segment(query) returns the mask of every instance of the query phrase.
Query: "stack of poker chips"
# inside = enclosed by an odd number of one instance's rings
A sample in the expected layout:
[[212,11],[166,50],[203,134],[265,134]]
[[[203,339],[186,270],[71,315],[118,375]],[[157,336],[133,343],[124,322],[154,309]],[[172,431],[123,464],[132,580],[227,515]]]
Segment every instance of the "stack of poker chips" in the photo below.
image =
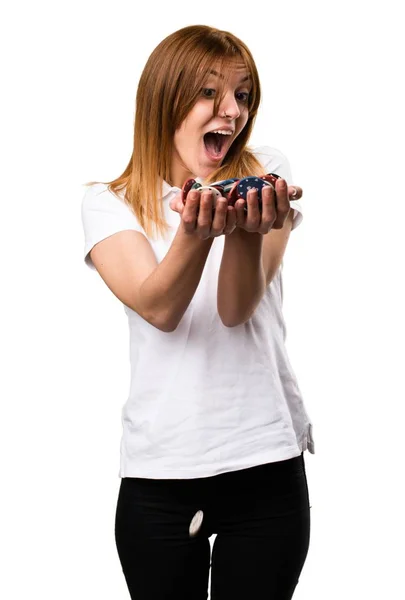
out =
[[[220,196],[224,197],[228,200],[228,204],[234,206],[239,197],[247,201],[247,194],[249,190],[255,188],[258,193],[258,199],[260,209],[261,207],[261,190],[268,185],[275,189],[275,181],[281,177],[273,172],[259,177],[255,176],[250,176],[242,178],[233,178],[211,183],[210,185],[204,186],[199,183],[194,179],[187,179],[182,188],[182,198],[184,203],[190,190],[196,190],[202,192],[207,190],[213,192],[213,207],[215,210],[216,201]],[[245,204],[245,211],[248,209]]]

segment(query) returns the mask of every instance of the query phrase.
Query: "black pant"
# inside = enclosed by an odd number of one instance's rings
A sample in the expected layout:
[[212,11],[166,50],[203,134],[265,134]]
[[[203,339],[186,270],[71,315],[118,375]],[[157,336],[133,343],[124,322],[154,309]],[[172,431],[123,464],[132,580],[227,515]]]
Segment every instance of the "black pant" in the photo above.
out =
[[[207,600],[209,571],[211,564],[211,600],[288,600],[292,597],[307,555],[310,536],[310,507],[303,454],[294,458],[210,477],[196,479],[158,480],[138,478],[122,478],[116,511],[115,536],[118,553],[131,598],[137,600]],[[189,524],[199,510],[203,511],[202,525],[196,536],[190,537]],[[216,534],[211,558],[209,537]]]

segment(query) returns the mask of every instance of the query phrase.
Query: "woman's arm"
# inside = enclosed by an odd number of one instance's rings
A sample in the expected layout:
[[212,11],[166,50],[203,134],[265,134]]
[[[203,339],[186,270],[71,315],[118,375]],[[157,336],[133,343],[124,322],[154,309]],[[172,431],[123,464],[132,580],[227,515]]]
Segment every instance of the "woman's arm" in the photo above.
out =
[[263,234],[257,233],[252,233],[236,228],[232,234],[226,236],[218,280],[217,303],[218,312],[222,322],[225,326],[232,327],[246,322],[251,316],[264,294],[266,282],[262,261]]
[[171,332],[176,329],[194,295],[200,280],[214,237],[232,230],[235,225],[235,219],[227,221],[227,203],[225,199],[218,201],[213,219],[212,216],[212,196],[211,192],[202,194],[191,191],[180,211],[182,218],[177,232],[167,253],[159,264],[148,240],[142,233],[130,230],[118,232],[97,243],[90,252],[91,258],[98,272],[111,291],[126,305],[136,312],[152,325],[165,332]]
[[[275,211],[275,197],[267,189],[263,199],[263,214],[259,216],[256,194],[250,191],[248,195],[248,216],[244,215],[242,201],[238,210],[238,223],[242,223],[242,228],[238,226],[233,233],[225,237],[225,245],[219,273],[217,298],[218,312],[224,325],[231,327],[244,323],[250,318],[263,296],[265,290],[278,270],[283,258],[291,231],[294,212],[288,208],[290,195],[296,198],[302,196],[302,189],[289,188],[281,181],[277,186],[278,206],[282,211]],[[262,230],[268,227],[268,233],[261,233],[256,230]]]
[[187,235],[180,227],[163,261],[158,264],[150,243],[142,233],[130,230],[118,232],[95,245],[90,253],[94,265],[105,283],[118,299],[141,316],[152,325],[164,332],[170,332],[175,329],[187,308],[197,288],[213,239],[202,240],[197,237]]

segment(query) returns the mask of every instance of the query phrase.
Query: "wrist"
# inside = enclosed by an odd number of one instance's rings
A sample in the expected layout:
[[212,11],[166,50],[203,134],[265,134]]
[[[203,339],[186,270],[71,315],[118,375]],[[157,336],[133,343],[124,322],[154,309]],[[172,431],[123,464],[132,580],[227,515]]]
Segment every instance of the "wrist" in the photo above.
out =
[[249,232],[239,227],[235,227],[233,232],[225,236],[225,240],[230,239],[248,243],[250,245],[255,243],[260,245],[263,240],[263,234],[256,232]]
[[214,241],[214,237],[208,237],[204,239],[199,236],[196,231],[187,232],[181,224],[177,231],[177,236],[181,241],[189,246],[197,247],[195,248],[202,247],[200,248],[210,247]]

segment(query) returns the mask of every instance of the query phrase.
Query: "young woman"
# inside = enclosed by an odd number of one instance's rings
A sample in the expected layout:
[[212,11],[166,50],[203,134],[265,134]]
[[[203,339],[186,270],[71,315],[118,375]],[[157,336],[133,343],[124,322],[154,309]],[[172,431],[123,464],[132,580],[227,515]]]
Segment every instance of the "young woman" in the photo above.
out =
[[[133,154],[122,176],[109,183],[90,183],[82,202],[86,265],[97,270],[108,287],[123,304],[130,326],[131,391],[122,410],[121,481],[116,512],[115,533],[118,553],[131,597],[137,600],[206,600],[211,565],[211,600],[291,599],[308,552],[310,532],[310,510],[303,452],[314,452],[312,429],[285,347],[285,325],[282,312],[282,261],[291,230],[301,222],[301,188],[292,185],[288,160],[277,150],[266,146],[253,150],[247,146],[260,101],[260,83],[255,63],[246,45],[230,33],[205,26],[188,26],[166,37],[151,54],[141,76],[137,93]],[[224,196],[215,201],[212,192],[189,191],[183,203],[181,188],[190,177],[203,184],[272,173],[280,176],[275,186],[262,189],[261,206],[254,187],[232,207]],[[209,537],[216,534],[211,558]]]

